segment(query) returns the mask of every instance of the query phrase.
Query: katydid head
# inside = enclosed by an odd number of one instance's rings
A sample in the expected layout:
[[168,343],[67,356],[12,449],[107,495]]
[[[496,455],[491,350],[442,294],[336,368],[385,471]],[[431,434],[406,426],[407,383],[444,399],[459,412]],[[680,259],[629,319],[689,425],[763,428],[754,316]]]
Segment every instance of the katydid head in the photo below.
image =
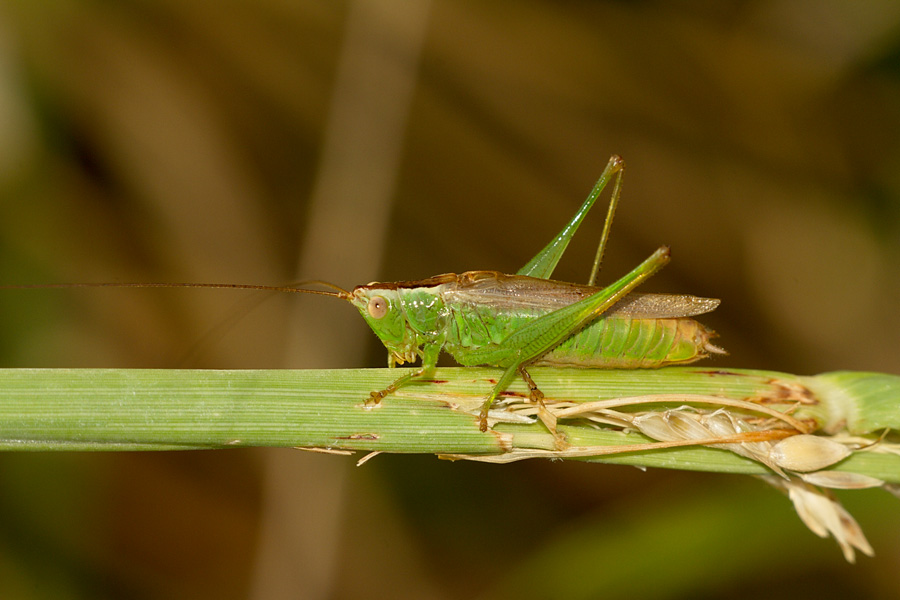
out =
[[411,362],[416,359],[415,344],[411,337],[401,306],[400,293],[398,289],[392,289],[388,285],[375,283],[356,287],[350,294],[349,300],[357,309],[366,322],[383,343],[389,351],[392,364]]

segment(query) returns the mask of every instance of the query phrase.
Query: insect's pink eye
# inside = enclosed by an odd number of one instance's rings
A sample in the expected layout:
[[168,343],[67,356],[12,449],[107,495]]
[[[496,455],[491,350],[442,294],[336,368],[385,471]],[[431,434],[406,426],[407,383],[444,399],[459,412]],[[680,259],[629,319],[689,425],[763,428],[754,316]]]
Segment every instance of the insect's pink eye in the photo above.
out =
[[388,303],[386,299],[380,296],[374,296],[369,301],[367,309],[371,317],[376,319],[380,319],[386,315],[388,311]]

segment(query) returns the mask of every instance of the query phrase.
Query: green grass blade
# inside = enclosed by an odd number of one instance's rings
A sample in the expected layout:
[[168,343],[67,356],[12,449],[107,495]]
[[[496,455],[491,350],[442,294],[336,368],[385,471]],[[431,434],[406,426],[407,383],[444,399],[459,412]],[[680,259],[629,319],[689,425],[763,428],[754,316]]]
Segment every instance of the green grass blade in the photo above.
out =
[[[397,370],[379,369],[323,370],[242,370],[0,369],[0,450],[146,450],[201,449],[256,446],[317,448],[408,453],[499,455],[514,450],[554,450],[554,438],[540,422],[501,422],[486,434],[478,430],[477,410],[498,376],[498,370],[483,368],[444,368],[437,371],[434,382],[410,385],[373,408],[363,403],[371,390],[382,389],[397,376]],[[750,399],[816,423],[818,429],[834,433],[841,422],[875,432],[894,427],[900,396],[900,376],[838,373],[806,377],[764,371],[724,370],[679,367],[655,370],[532,369],[534,377],[548,398],[579,402],[655,394],[666,395],[676,407],[682,394],[701,394],[736,399]],[[761,464],[717,448],[687,447],[590,457],[583,460],[656,467],[753,474],[769,473]],[[649,441],[644,435],[607,430],[576,421],[565,424],[559,424],[573,446],[620,446]],[[858,451],[835,468],[877,477],[888,482],[900,483],[900,455]],[[508,392],[508,398],[521,398],[527,392],[519,381]]]

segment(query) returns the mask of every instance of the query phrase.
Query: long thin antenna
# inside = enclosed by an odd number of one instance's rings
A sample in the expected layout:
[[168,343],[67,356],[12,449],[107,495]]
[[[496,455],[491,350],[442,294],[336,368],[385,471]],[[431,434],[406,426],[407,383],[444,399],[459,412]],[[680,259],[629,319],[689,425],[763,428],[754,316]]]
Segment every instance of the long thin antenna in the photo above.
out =
[[[346,300],[350,300],[351,293],[333,284],[316,280],[298,282],[294,285],[284,286],[245,284],[217,283],[117,283],[110,282],[92,283],[64,283],[9,285],[0,285],[0,290],[25,289],[55,289],[78,288],[99,288],[103,287],[118,288],[200,288],[250,290],[301,293],[313,294],[340,298]],[[340,291],[334,292],[301,288],[298,285],[313,284],[325,285]]]

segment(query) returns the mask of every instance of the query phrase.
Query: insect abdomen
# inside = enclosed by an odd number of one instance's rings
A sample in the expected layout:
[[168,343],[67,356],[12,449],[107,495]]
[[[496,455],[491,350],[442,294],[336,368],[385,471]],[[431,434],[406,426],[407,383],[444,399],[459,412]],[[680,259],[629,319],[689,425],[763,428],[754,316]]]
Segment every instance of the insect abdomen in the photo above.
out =
[[611,318],[600,319],[566,340],[533,364],[540,365],[568,366],[602,368],[654,368],[672,364],[681,364],[693,362],[720,350],[708,342],[713,333],[698,322],[689,318],[655,319],[633,319]]

